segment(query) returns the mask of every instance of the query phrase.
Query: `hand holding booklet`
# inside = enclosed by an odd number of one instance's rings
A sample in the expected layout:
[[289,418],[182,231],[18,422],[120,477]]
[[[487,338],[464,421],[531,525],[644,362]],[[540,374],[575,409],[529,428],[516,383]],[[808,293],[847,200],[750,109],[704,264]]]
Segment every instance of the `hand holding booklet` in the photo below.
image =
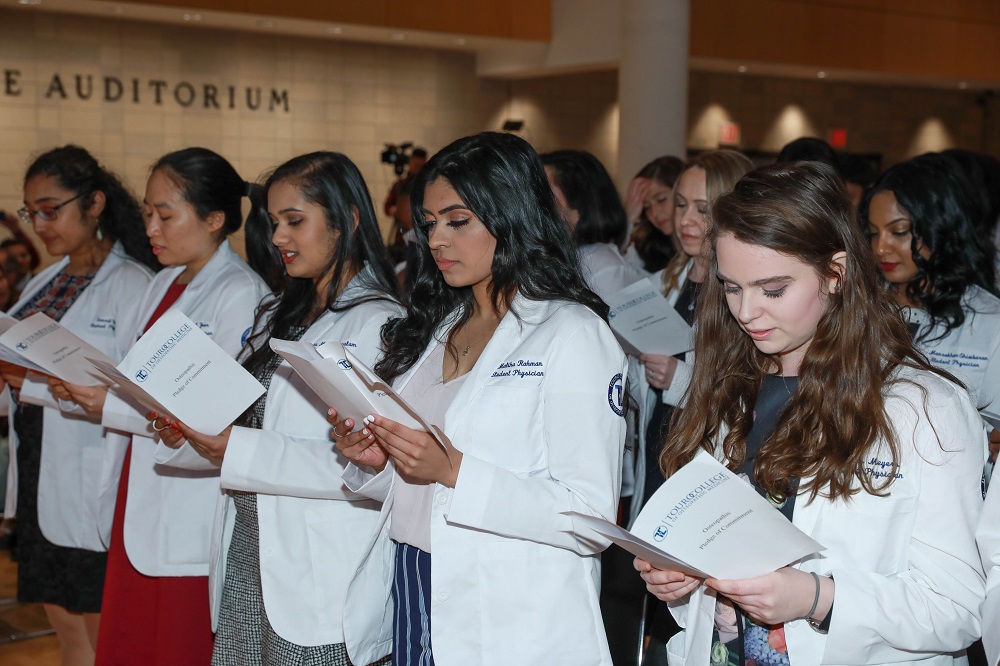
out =
[[668,356],[691,350],[693,346],[693,334],[691,328],[648,279],[643,279],[608,297],[607,302],[610,308],[609,323],[625,352],[630,355],[647,354],[657,354]]
[[661,569],[674,570],[701,578],[710,577],[725,580],[751,578],[769,573],[823,549],[821,545],[797,528],[754,489],[705,451],[700,451],[693,460],[664,482],[642,510],[630,531],[603,519],[574,512],[573,517],[626,550]]
[[103,376],[95,371],[87,359],[96,358],[106,362],[112,362],[110,358],[54,320],[39,312],[18,322],[6,315],[0,322],[0,359],[39,372],[50,375],[69,383],[86,386],[95,386],[109,383]]
[[171,309],[160,317],[136,343],[118,366],[96,357],[89,359],[97,369],[146,408],[174,417],[198,432],[216,436],[234,421],[265,392],[264,386],[179,310]]
[[414,430],[426,431],[434,437],[447,453],[450,449],[442,440],[442,436],[380,378],[339,342],[328,342],[316,347],[309,342],[280,340],[272,338],[269,343],[273,350],[289,362],[295,371],[326,404],[336,408],[340,417],[352,419],[356,428],[367,415],[378,414]]

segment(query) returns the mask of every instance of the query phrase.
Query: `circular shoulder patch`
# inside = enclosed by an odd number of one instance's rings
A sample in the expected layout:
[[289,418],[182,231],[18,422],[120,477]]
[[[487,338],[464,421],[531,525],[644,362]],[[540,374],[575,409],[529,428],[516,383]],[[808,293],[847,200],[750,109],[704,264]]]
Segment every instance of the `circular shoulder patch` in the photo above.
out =
[[241,337],[241,346],[245,346],[245,345],[250,334],[252,330],[252,326],[246,329],[243,333]]
[[612,410],[619,416],[624,416],[623,401],[623,377],[620,372],[612,378],[608,388],[608,403]]

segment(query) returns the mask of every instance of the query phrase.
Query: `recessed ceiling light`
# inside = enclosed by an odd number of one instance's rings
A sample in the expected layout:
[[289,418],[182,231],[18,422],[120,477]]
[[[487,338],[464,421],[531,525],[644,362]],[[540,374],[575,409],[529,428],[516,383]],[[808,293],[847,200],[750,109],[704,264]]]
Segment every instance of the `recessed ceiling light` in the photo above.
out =
[[124,8],[119,6],[113,6],[109,10],[111,14],[116,15],[120,15],[124,13]]
[[389,38],[394,41],[403,41],[405,38],[405,33],[395,32],[389,35]]
[[968,88],[968,83],[963,81],[958,84],[959,89],[963,89],[963,90]]
[[823,79],[826,78],[826,72],[822,71],[819,71],[817,74],[817,78]]
[[744,73],[747,71],[747,67],[742,65],[740,65],[739,67],[738,65],[737,71],[740,73]]
[[467,43],[465,38],[456,38],[454,41],[455,45],[459,46],[463,46]]
[[343,28],[339,26],[329,26],[325,29],[327,34],[342,34]]
[[183,21],[194,22],[198,22],[202,20],[201,14],[197,13],[183,13]]
[[257,26],[261,28],[269,29],[275,27],[275,21],[267,19],[262,19],[257,22]]
[[18,4],[23,5],[37,6],[41,4],[41,0],[18,0]]

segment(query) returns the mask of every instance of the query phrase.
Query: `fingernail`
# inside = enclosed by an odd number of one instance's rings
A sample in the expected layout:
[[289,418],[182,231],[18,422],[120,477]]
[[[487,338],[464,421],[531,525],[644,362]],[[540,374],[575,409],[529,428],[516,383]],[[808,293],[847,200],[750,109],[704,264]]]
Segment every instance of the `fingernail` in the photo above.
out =
[[331,408],[329,408],[327,412],[328,417],[329,416],[332,416],[334,412],[335,411]]
[[370,434],[366,427],[365,429],[362,430],[362,434],[367,436],[368,435]]
[[365,417],[365,421],[366,421],[369,423],[373,423],[375,418],[373,415],[369,415]]

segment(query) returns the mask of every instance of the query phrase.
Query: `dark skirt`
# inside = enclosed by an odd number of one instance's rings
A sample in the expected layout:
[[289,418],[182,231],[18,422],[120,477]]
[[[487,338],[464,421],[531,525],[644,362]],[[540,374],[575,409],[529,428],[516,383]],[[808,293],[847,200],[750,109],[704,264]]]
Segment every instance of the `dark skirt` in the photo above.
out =
[[42,447],[43,407],[19,404],[15,413],[15,429],[18,439],[16,456],[18,473],[17,508],[18,600],[27,603],[46,603],[60,606],[71,612],[82,613],[100,613],[108,553],[59,546],[48,541],[41,532],[38,519],[38,488]]

